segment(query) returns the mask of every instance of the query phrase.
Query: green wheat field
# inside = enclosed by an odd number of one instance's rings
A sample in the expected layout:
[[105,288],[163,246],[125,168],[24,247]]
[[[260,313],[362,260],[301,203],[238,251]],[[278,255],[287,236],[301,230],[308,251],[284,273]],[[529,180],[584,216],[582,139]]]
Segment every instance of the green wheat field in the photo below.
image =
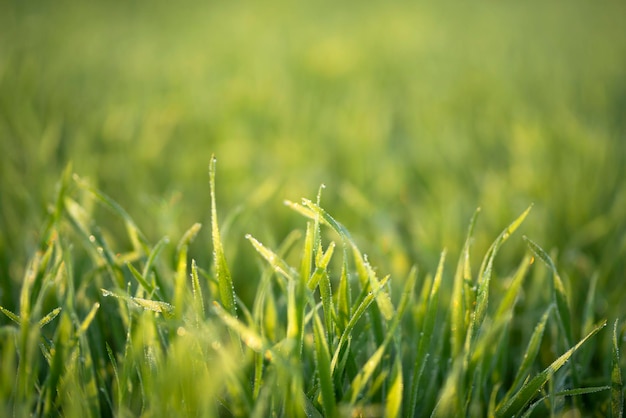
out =
[[622,1],[346,1],[90,1],[0,1],[0,417],[624,417],[626,354],[626,4]]

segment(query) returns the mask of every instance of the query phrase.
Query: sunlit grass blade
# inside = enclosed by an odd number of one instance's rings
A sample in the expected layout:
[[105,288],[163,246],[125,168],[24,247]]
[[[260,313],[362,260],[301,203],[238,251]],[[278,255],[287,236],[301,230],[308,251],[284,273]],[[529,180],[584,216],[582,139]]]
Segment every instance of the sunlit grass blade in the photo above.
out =
[[213,309],[226,326],[234,332],[240,338],[243,343],[255,352],[263,354],[266,358],[270,359],[273,357],[267,343],[261,335],[250,327],[244,324],[225,310],[225,309],[214,301]]
[[401,417],[403,396],[403,390],[404,386],[402,364],[400,355],[395,355],[393,361],[393,366],[390,378],[390,384],[387,395],[387,399],[385,403],[385,417]]
[[199,280],[198,268],[195,260],[192,259],[191,269],[192,287],[192,294],[196,313],[200,319],[204,319],[205,317],[204,296],[203,298],[202,289]]
[[620,358],[618,342],[618,320],[616,320],[614,324],[612,339],[612,350],[611,383],[611,400],[610,413],[612,418],[623,418],[624,400],[624,388],[620,366]]
[[283,277],[289,281],[294,280],[298,277],[298,273],[286,262],[279,256],[274,252],[266,247],[253,237],[249,233],[246,237],[257,251],[270,265],[273,269]]
[[465,340],[468,312],[471,307],[465,305],[465,297],[464,293],[465,283],[471,279],[470,248],[472,243],[474,227],[480,210],[480,207],[474,212],[469,225],[467,235],[457,266],[456,270],[451,298],[451,335],[452,357],[456,357],[461,351]]
[[559,369],[571,358],[572,354],[576,351],[588,340],[601,330],[606,324],[606,320],[598,325],[586,336],[570,349],[558,358],[548,367],[525,384],[505,403],[496,409],[496,417],[508,417],[522,412],[523,408],[531,402],[536,396],[538,392]]
[[209,168],[210,181],[211,211],[211,219],[212,237],[214,254],[214,263],[220,296],[220,301],[226,310],[232,315],[236,316],[236,307],[234,293],[234,289],[230,272],[226,261],[218,225],[216,202],[215,180],[216,170],[216,159],[214,155],[211,157],[210,170]]
[[175,313],[177,317],[181,317],[183,313],[183,309],[185,304],[185,299],[188,294],[187,288],[188,250],[190,244],[195,238],[200,230],[202,225],[199,223],[195,223],[182,236],[177,246],[176,253],[177,264],[176,265],[176,273],[174,291],[174,306],[177,307]]
[[42,327],[46,325],[56,318],[61,311],[62,311],[62,307],[58,307],[54,309],[41,319],[38,322],[39,327]]
[[175,307],[166,302],[128,296],[124,295],[104,289],[101,289],[102,295],[106,297],[110,296],[130,303],[135,306],[140,308],[158,313],[162,313],[166,315],[173,315]]
[[20,318],[15,314],[9,310],[1,306],[0,307],[0,312],[2,312],[5,316],[18,325],[21,323]]
[[492,244],[484,258],[480,268],[478,276],[476,302],[476,306],[472,316],[470,332],[470,344],[475,337],[486,315],[489,298],[490,286],[490,282],[492,275],[493,265],[495,257],[503,243],[515,232],[522,223],[532,208],[532,204],[516,219],[506,228],[500,234]]

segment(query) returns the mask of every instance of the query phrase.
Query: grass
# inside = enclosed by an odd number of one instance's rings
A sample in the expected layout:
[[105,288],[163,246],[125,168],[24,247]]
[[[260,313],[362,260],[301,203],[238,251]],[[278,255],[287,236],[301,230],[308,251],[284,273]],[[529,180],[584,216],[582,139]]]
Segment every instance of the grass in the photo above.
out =
[[626,35],[622,28],[623,3],[596,5],[579,2],[477,3],[472,6],[446,2],[436,5],[374,2],[335,4],[242,3],[154,2],[147,10],[141,3],[77,4],[44,1],[34,5],[7,2],[0,5],[0,250],[0,416],[569,416],[623,416],[625,310],[626,196],[624,132]]

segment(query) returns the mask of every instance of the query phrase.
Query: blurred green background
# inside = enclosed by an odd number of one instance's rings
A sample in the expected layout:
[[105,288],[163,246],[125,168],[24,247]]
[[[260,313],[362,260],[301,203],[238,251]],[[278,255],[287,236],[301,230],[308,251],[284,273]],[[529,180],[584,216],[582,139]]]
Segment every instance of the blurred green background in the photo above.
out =
[[[314,197],[321,182],[327,185],[321,204],[350,229],[379,270],[403,277],[414,262],[425,271],[433,271],[441,248],[447,247],[455,258],[474,209],[482,206],[476,237],[477,258],[507,224],[533,202],[534,208],[522,231],[547,249],[558,249],[558,264],[568,281],[574,305],[585,298],[588,278],[599,273],[599,316],[623,300],[626,271],[626,45],[626,3],[575,1],[384,2],[380,1],[316,2],[125,1],[95,2],[44,1],[38,2],[0,1],[0,305],[13,308],[28,255],[36,249],[39,232],[57,180],[66,164],[122,204],[153,242],[167,234],[174,242],[195,222],[209,223],[208,165],[212,152],[218,157],[218,209],[222,219],[232,219],[224,233],[226,249],[237,282],[242,283],[257,259],[242,236],[249,232],[272,246],[294,228],[302,228],[303,220],[282,205],[283,200]],[[205,266],[211,261],[210,234],[206,226],[192,248],[192,256]],[[499,256],[500,268],[510,272],[520,259],[524,244],[518,238]],[[104,213],[98,223],[110,224],[117,252],[126,249],[124,229]]]

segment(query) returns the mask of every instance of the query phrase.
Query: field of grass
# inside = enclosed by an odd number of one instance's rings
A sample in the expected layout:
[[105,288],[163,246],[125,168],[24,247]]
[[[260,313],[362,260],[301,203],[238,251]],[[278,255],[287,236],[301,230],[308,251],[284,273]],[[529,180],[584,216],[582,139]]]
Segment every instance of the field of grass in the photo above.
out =
[[626,331],[626,34],[623,28],[626,5],[621,1],[437,2],[242,2],[78,2],[0,2],[0,416],[256,416],[496,416],[623,416]]

